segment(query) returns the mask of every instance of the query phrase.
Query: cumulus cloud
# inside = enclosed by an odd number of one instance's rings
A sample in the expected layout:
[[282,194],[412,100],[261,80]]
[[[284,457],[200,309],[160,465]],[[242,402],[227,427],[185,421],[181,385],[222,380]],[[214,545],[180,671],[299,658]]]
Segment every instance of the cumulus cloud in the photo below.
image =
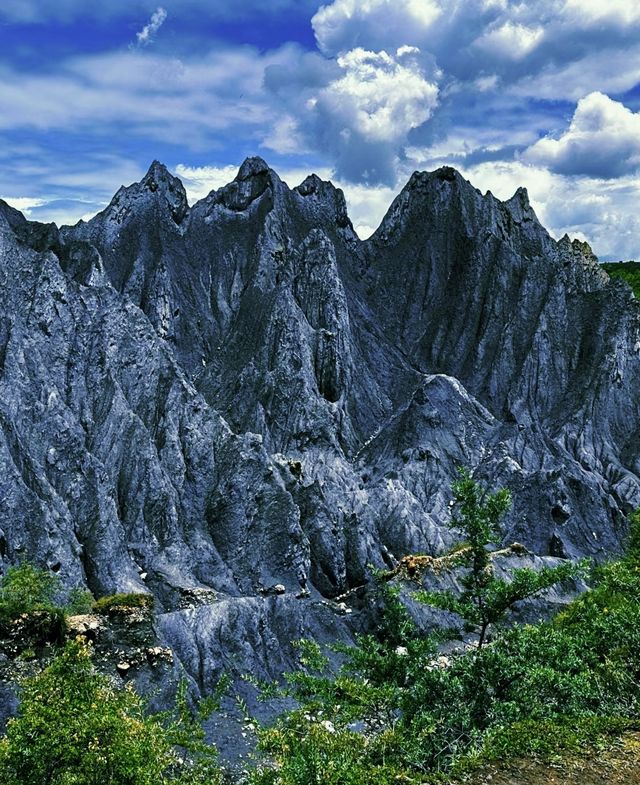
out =
[[593,92],[579,101],[568,129],[559,138],[544,137],[526,151],[525,158],[534,163],[545,165],[557,173],[570,175],[585,175],[602,178],[617,178],[632,173],[640,167],[640,113],[634,113],[622,104],[599,92]]
[[[581,80],[581,68],[567,69],[572,63],[589,64],[595,54],[605,51],[613,55],[637,43],[640,24],[640,9],[626,0],[612,0],[606,3],[595,0],[533,0],[526,3],[503,0],[467,0],[463,3],[452,0],[335,0],[330,4],[322,7],[311,20],[320,50],[331,56],[358,47],[374,50],[391,50],[406,44],[418,47],[443,70],[446,80],[470,82],[480,77],[494,74],[501,78],[503,87],[540,75],[553,79],[555,72],[566,71],[562,80],[555,80],[562,98],[572,90],[574,80]],[[618,58],[616,69],[619,81],[632,81],[625,75],[637,70],[637,60]],[[592,89],[606,89],[597,81],[592,83]],[[602,58],[600,65],[606,69],[606,58]]]
[[[281,153],[295,147],[331,154],[337,176],[348,181],[392,185],[397,179],[396,165],[410,132],[428,120],[438,102],[437,73],[427,75],[418,48],[405,45],[393,52],[368,50],[358,47],[342,53],[333,61],[318,62],[318,58],[301,58],[300,67],[286,71],[282,68],[272,69],[266,74],[266,84],[280,99],[289,114],[279,120],[274,131],[264,137],[264,145]],[[300,84],[300,73],[310,75],[306,83]]]
[[364,48],[381,49],[389,47],[397,48],[407,44],[412,45],[422,41],[425,34],[434,22],[444,11],[437,0],[336,0],[332,3],[321,7],[311,20],[319,47],[325,54],[332,55],[352,49],[359,45]]
[[404,47],[393,56],[384,51],[372,52],[359,48],[349,51],[336,60],[344,72],[342,77],[328,85],[318,98],[326,112],[334,117],[344,126],[343,131],[360,133],[364,138],[379,142],[392,142],[403,138],[409,130],[418,126],[428,119],[437,102],[438,86],[427,80],[413,56],[420,53],[416,48]]
[[145,25],[141,31],[136,34],[137,41],[138,45],[145,46],[151,43],[157,33],[166,20],[167,16],[167,11],[162,7],[158,7],[151,16],[149,23]]

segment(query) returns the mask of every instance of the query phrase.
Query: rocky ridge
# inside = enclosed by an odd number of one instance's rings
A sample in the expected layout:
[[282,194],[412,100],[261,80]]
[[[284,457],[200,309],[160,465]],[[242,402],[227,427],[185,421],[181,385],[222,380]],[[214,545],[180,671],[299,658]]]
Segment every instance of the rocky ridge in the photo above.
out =
[[413,175],[370,240],[361,241],[352,229],[342,192],[313,174],[292,190],[259,158],[244,162],[235,180],[189,208],[183,185],[156,161],[141,182],[120,190],[104,211],[73,227],[35,224],[0,201],[0,557],[3,567],[26,558],[59,574],[67,585],[86,585],[96,594],[149,591],[155,596],[160,634],[199,688],[206,691],[225,668],[270,677],[296,663],[289,642],[303,636],[346,638],[365,620],[344,612],[339,598],[367,582],[368,564],[391,569],[408,552],[436,553],[448,545],[449,488],[457,465],[468,466],[491,485],[511,487],[516,505],[505,522],[504,541],[518,540],[539,557],[606,556],[619,550],[626,531],[625,516],[640,503],[640,308],[626,284],[607,278],[588,246],[568,238],[554,241],[536,219],[523,188],[505,203],[475,189],[450,167]]

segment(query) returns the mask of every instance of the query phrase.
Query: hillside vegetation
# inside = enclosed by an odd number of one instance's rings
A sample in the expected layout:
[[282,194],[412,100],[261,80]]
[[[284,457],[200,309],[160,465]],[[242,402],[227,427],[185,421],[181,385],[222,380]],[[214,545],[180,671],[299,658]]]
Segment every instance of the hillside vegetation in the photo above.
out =
[[447,782],[494,762],[530,758],[547,761],[568,758],[637,727],[640,692],[640,514],[632,516],[632,533],[627,556],[592,572],[593,587],[549,622],[502,629],[488,646],[473,645],[461,654],[443,658],[437,647],[447,635],[424,636],[415,628],[393,586],[380,587],[386,599],[384,621],[378,635],[362,637],[357,648],[343,651],[346,658],[338,673],[327,673],[327,661],[320,650],[308,641],[302,647],[302,671],[289,676],[289,692],[300,701],[300,707],[280,718],[276,726],[261,731],[260,745],[267,757],[253,776],[253,785],[348,785]]
[[611,277],[620,278],[629,284],[634,292],[636,298],[640,298],[640,262],[630,261],[629,262],[609,263],[604,263],[602,266]]
[[[458,600],[452,593],[416,592],[418,599],[459,613],[469,635],[452,651],[449,630],[427,635],[415,626],[400,596],[411,584],[401,576],[380,576],[377,587],[383,615],[375,634],[361,636],[356,647],[334,646],[343,663],[332,670],[328,653],[313,641],[298,641],[300,669],[286,677],[285,687],[262,686],[266,697],[284,693],[295,700],[295,707],[269,726],[257,723],[258,756],[239,778],[229,780],[217,764],[214,745],[207,745],[198,718],[190,712],[184,691],[179,696],[177,711],[151,716],[129,683],[123,690],[93,668],[90,646],[80,640],[62,645],[48,668],[24,681],[20,709],[0,740],[0,784],[38,783],[89,785],[95,783],[219,783],[223,780],[261,785],[386,785],[401,783],[449,783],[459,780],[542,783],[551,763],[567,782],[633,782],[638,773],[634,757],[638,747],[640,684],[640,511],[630,516],[631,529],[625,557],[591,571],[590,588],[550,621],[506,628],[502,622],[514,604],[586,569],[567,563],[536,578],[529,569],[513,570],[510,582],[494,577],[489,542],[510,501],[505,491],[489,494],[465,472],[454,486],[455,502],[453,524],[467,539],[445,562],[463,576]],[[30,566],[13,569],[0,584],[0,599],[6,625],[12,618],[52,610],[56,584]],[[578,779],[587,755],[597,749],[598,767],[588,767],[591,779]],[[29,588],[28,602],[14,605],[18,587]],[[449,641],[447,656],[441,646]]]

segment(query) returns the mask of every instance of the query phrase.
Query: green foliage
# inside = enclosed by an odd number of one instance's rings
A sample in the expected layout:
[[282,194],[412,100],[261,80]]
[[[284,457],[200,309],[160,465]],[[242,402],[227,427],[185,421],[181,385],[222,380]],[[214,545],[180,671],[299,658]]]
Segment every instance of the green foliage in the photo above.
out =
[[[637,726],[640,703],[640,536],[640,514],[632,515],[629,553],[624,559],[604,566],[596,574],[596,585],[549,622],[505,629],[488,645],[445,657],[438,656],[436,636],[421,636],[411,623],[394,587],[380,588],[389,604],[380,628],[385,635],[362,637],[352,650],[342,649],[347,659],[335,674],[308,668],[287,678],[300,707],[258,734],[268,760],[252,773],[251,785],[310,785],[324,782],[353,785],[375,782],[432,782],[463,773],[484,760],[532,755],[549,760]],[[515,602],[574,574],[572,567],[563,565],[561,570],[516,570],[510,582],[488,580],[481,588],[494,622]],[[468,483],[462,489],[471,501],[464,511],[469,544],[478,546],[491,530],[505,499],[487,511],[487,499]],[[439,595],[443,606],[457,599],[452,595]],[[320,665],[321,652],[306,665]],[[472,595],[466,612],[476,611]],[[472,521],[479,505],[485,511]],[[466,592],[479,585],[469,582]]]
[[106,615],[110,613],[125,610],[139,608],[152,609],[154,604],[154,599],[152,595],[140,593],[127,593],[104,596],[98,599],[93,605],[93,610],[97,613]]
[[385,763],[386,741],[384,736],[369,741],[363,734],[347,729],[336,729],[329,720],[312,722],[301,712],[293,712],[285,725],[266,731],[261,737],[260,748],[277,761],[277,766],[265,765],[258,767],[251,775],[249,781],[251,785],[373,785],[392,785],[422,781],[406,775],[396,766]]
[[54,611],[54,598],[60,589],[60,582],[57,576],[47,571],[37,569],[28,563],[24,563],[18,566],[9,567],[6,574],[0,581],[0,623],[9,621],[16,618],[22,614],[28,614],[39,610]]
[[106,785],[144,785],[159,782],[164,772],[172,762],[171,749],[159,724],[145,719],[139,698],[130,690],[116,690],[106,678],[95,675],[88,650],[81,642],[70,643],[49,668],[23,685],[19,715],[10,721],[0,749],[0,784],[5,785],[38,785],[42,783],[84,785],[102,783]]
[[499,537],[499,522],[511,505],[510,492],[505,488],[491,494],[477,482],[466,469],[460,469],[460,479],[451,486],[454,493],[454,514],[450,523],[451,528],[462,533],[465,539],[465,547],[458,549],[456,564],[466,568],[460,580],[463,590],[460,594],[448,591],[432,592],[417,592],[416,597],[427,604],[456,613],[464,619],[469,629],[479,628],[478,649],[483,646],[489,626],[499,624],[516,603],[549,589],[559,582],[573,577],[587,569],[587,562],[576,565],[569,563],[537,570],[525,568],[514,570],[507,581],[495,577],[489,544]]
[[602,264],[603,269],[613,278],[620,278],[628,283],[634,292],[635,296],[640,299],[640,262],[615,262],[613,263],[606,263]]
[[171,783],[213,785],[221,781],[218,769],[202,748],[202,737],[188,716],[182,696],[175,719],[165,715],[147,716],[143,702],[130,687],[119,689],[106,677],[96,673],[92,665],[89,648],[79,640],[68,644],[50,666],[37,676],[24,680],[18,716],[8,722],[6,736],[0,740],[0,785],[164,785]]
[[[594,716],[577,719],[563,718],[555,720],[522,720],[504,728],[500,728],[489,736],[480,755],[476,759],[477,763],[488,760],[505,760],[517,758],[534,757],[550,762],[563,753],[575,753],[586,747],[598,747],[607,736],[616,736],[638,725],[637,721],[618,717],[604,717]],[[466,761],[461,761],[456,765],[457,770],[464,769]]]
[[321,672],[325,670],[328,664],[328,658],[322,652],[320,645],[314,641],[306,639],[301,639],[293,642],[294,648],[298,648],[299,654],[299,659],[301,664],[304,668]]
[[44,611],[52,616],[62,617],[63,613],[72,615],[92,612],[94,599],[90,591],[77,587],[71,589],[65,597],[60,579],[50,571],[38,568],[27,562],[16,566],[10,567],[4,577],[0,579],[0,624],[13,620],[24,614]]

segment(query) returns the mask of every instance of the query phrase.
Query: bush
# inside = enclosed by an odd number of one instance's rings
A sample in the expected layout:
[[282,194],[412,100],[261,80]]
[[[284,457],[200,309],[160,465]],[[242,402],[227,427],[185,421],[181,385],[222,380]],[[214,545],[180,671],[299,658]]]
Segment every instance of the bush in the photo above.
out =
[[417,592],[416,597],[427,604],[456,613],[464,620],[466,629],[478,629],[478,650],[485,644],[488,629],[502,622],[508,613],[518,602],[543,593],[558,583],[587,571],[587,561],[576,564],[569,562],[537,570],[522,568],[513,570],[508,581],[496,577],[492,560],[495,553],[489,550],[489,545],[499,538],[499,522],[511,505],[510,491],[503,489],[491,493],[474,479],[468,471],[460,469],[460,478],[452,487],[454,494],[454,512],[449,527],[462,533],[466,544],[456,550],[453,566],[464,568],[459,580],[464,590],[460,592],[445,591]]
[[133,593],[121,593],[102,597],[95,601],[93,605],[93,610],[97,613],[105,615],[115,612],[139,608],[152,609],[154,605],[154,598],[151,594]]
[[26,562],[18,566],[9,567],[6,574],[0,581],[0,623],[12,620],[23,614],[41,610],[53,611],[54,607],[54,598],[60,590],[60,581],[56,576],[47,571],[38,569]]
[[[626,718],[612,717],[589,717],[576,720],[567,719],[553,720],[523,720],[513,724],[490,735],[478,760],[506,760],[518,758],[533,757],[547,761],[551,761],[563,752],[575,753],[586,747],[596,747],[605,736],[615,736],[637,726],[637,722]],[[465,767],[463,762],[460,768]]]
[[[89,646],[79,641],[69,643],[47,669],[24,682],[17,716],[9,721],[5,737],[0,740],[0,785],[167,785],[171,783],[214,785],[221,782],[220,772],[212,762],[214,751],[209,747],[209,756],[201,749],[199,737],[182,715],[176,719],[165,715],[146,715],[143,701],[131,688],[119,689],[106,677],[96,673],[92,665]],[[190,742],[195,739],[195,755],[190,754]]]
[[[298,785],[324,781],[318,771],[333,771],[328,763],[335,757],[336,783],[382,782],[393,771],[399,782],[422,782],[446,772],[459,772],[472,763],[497,757],[532,755],[548,758],[596,743],[602,738],[636,726],[640,694],[640,515],[632,516],[629,554],[625,558],[602,567],[596,574],[596,584],[551,621],[501,630],[492,643],[446,657],[437,655],[437,636],[421,636],[405,617],[396,592],[386,589],[390,616],[380,627],[388,632],[388,638],[362,637],[356,647],[346,651],[346,660],[336,673],[318,673],[310,666],[288,677],[290,687],[301,708],[280,719],[274,728],[261,731],[261,746],[274,758],[275,768],[264,767],[255,780],[257,784]],[[323,664],[319,656],[312,657],[314,667]]]

